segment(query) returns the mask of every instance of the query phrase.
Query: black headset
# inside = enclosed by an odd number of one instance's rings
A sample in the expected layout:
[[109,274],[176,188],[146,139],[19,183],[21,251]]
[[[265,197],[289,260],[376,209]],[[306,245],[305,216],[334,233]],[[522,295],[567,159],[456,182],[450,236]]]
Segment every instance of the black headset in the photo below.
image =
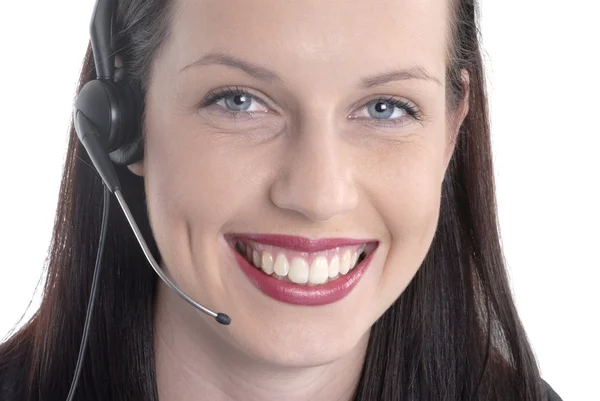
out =
[[121,193],[119,180],[113,164],[129,165],[141,160],[144,155],[142,129],[143,107],[143,97],[140,83],[130,77],[124,67],[115,68],[115,53],[113,47],[113,30],[115,26],[114,20],[118,4],[117,0],[97,0],[93,13],[90,29],[90,36],[97,78],[86,83],[78,94],[74,104],[73,119],[77,135],[102,179],[104,183],[104,205],[100,237],[92,285],[78,358],[67,401],[73,400],[81,371],[97,289],[108,220],[110,192],[115,195],[148,261],[160,278],[174,291],[192,306],[209,315],[222,325],[229,325],[232,319],[224,313],[217,313],[198,303],[177,287],[165,274],[152,255]]
[[141,125],[143,102],[143,98],[140,84],[132,79],[123,67],[115,68],[115,53],[113,47],[113,30],[115,26],[113,17],[117,8],[117,0],[99,0],[96,4],[90,28],[91,43],[93,52],[97,79],[87,82],[78,94],[75,104],[76,113],[81,112],[94,125],[98,132],[104,148],[113,163],[121,165],[128,165],[141,160],[143,156],[143,142]]

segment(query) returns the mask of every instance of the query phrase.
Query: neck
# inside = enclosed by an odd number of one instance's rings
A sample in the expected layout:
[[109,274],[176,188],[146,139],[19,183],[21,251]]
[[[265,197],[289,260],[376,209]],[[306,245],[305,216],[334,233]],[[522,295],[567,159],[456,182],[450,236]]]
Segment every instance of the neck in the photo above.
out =
[[277,400],[298,401],[310,400],[315,401],[350,401],[358,384],[364,361],[368,342],[368,332],[351,353],[325,365],[305,367],[289,367],[252,357],[238,348],[233,339],[219,333],[223,328],[209,318],[205,318],[163,285],[159,283],[154,322],[156,375],[159,401],[195,401],[199,398],[214,401],[273,401]]

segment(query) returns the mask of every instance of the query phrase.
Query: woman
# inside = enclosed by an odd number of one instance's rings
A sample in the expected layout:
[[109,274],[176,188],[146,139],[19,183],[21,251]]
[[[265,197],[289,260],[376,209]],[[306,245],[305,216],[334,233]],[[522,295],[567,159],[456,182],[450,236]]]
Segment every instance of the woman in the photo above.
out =
[[[229,314],[232,324],[223,327],[188,304],[154,274],[116,201],[112,200],[96,303],[75,400],[561,400],[542,379],[511,297],[498,236],[486,96],[474,0],[295,1],[199,1],[122,0],[116,12],[113,43],[123,65],[144,96],[142,156],[116,167],[124,195],[156,259],[174,282],[194,300]],[[65,400],[73,378],[93,276],[102,212],[103,184],[72,127],[42,304],[28,324],[0,347],[3,400]],[[81,85],[97,77],[90,48],[81,74]]]

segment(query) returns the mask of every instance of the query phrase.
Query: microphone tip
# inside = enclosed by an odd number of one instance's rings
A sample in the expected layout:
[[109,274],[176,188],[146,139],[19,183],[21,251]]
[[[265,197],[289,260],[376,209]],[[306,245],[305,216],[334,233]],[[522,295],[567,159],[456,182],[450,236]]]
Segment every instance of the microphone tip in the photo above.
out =
[[229,325],[231,322],[231,318],[227,315],[223,313],[218,313],[215,319],[216,319],[217,322],[224,325]]

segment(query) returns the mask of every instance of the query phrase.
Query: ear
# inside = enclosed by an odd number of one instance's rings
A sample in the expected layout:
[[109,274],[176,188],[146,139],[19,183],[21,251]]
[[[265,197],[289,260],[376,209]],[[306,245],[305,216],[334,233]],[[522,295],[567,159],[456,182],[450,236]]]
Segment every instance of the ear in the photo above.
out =
[[450,116],[447,131],[448,131],[446,152],[444,161],[446,168],[454,152],[455,147],[458,140],[459,131],[468,113],[469,109],[470,77],[469,72],[465,69],[461,69],[461,75],[462,85],[464,94],[459,106],[455,112]]
[[139,176],[144,176],[145,172],[145,167],[144,162],[142,159],[141,161],[131,164],[127,166],[130,171],[135,174]]

